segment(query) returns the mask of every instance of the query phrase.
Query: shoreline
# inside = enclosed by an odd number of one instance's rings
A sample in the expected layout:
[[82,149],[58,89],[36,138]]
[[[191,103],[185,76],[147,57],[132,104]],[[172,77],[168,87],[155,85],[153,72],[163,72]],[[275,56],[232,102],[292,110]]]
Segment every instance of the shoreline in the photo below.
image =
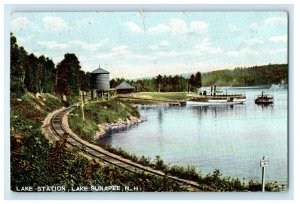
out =
[[114,123],[108,123],[98,124],[99,131],[96,132],[95,136],[95,140],[98,140],[104,137],[108,130],[120,129],[125,127],[130,126],[137,124],[139,124],[146,121],[147,120],[146,117],[141,116],[139,117],[130,116],[128,120],[128,118],[124,119],[126,120],[118,119],[118,121]]

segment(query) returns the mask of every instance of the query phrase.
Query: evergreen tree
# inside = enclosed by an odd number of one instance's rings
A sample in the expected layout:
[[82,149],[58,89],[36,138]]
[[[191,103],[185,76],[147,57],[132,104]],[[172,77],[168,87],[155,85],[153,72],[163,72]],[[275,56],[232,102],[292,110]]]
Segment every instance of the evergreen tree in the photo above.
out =
[[193,91],[195,86],[195,78],[194,74],[192,74],[189,79],[188,84],[189,82],[189,91]]
[[43,64],[44,66],[44,74],[45,72],[42,82],[43,91],[47,93],[52,93],[54,91],[54,87],[56,82],[56,70],[54,62],[50,59],[49,58],[45,58],[45,60]]
[[64,55],[64,60],[66,64],[68,67],[68,88],[71,95],[78,95],[79,93],[79,71],[81,67],[78,59],[75,54],[70,54],[68,53]]
[[158,89],[159,93],[160,92],[162,80],[162,76],[160,75],[159,74],[156,78],[156,82]]
[[198,71],[195,76],[195,85],[197,88],[201,88],[202,86],[202,77],[201,72]]
[[57,66],[57,81],[55,87],[55,91],[62,96],[67,96],[69,95],[68,84],[68,67],[67,63],[63,60]]
[[39,91],[39,80],[40,82],[38,75],[39,77],[39,69],[37,61],[38,61],[37,57],[33,54],[31,53],[27,58],[27,60],[25,60],[24,64],[26,64],[25,78],[24,81],[25,86],[28,91],[35,94],[36,93]]
[[14,96],[18,97],[24,94],[25,90],[24,82],[25,74],[25,66],[24,62],[25,62],[27,57],[27,53],[23,47],[19,47],[17,44],[17,40],[15,36],[11,33],[10,36],[10,78],[11,82],[10,83],[10,87],[11,95]]
[[79,95],[80,84],[79,81],[80,75],[79,77],[80,65],[78,59],[75,54],[70,54],[68,53],[64,55],[64,59],[57,65],[57,79],[55,91],[59,93],[59,94],[67,96],[69,95],[74,96]]

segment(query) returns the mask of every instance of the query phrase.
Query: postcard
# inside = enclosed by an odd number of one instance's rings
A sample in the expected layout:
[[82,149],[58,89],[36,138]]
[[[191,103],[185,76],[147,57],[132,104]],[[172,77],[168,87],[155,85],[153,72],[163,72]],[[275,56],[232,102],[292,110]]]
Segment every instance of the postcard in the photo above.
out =
[[200,11],[152,12],[137,11],[133,12],[12,12],[10,24],[10,135],[11,191],[18,192],[225,192],[275,192],[288,190],[288,85],[288,13],[281,11]]

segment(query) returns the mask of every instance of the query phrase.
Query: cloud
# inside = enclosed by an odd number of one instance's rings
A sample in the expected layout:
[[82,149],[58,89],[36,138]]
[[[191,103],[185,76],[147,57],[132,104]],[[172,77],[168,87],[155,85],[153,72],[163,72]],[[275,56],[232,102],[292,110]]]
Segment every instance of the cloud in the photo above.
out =
[[159,24],[155,26],[149,28],[147,31],[148,34],[159,34],[171,32],[171,34],[176,35],[183,35],[193,33],[193,34],[197,33],[206,32],[208,29],[208,24],[202,21],[193,21],[189,24],[188,24],[183,20],[177,18],[173,18],[169,20],[167,24]]
[[164,51],[156,52],[156,56],[157,55],[160,57],[175,57],[180,56],[183,54],[180,52],[178,52],[174,50],[170,50],[172,51]]
[[120,60],[120,58],[125,58],[126,60],[130,59],[131,60],[135,59],[136,60],[145,60],[150,59],[152,58],[148,55],[145,55],[137,53],[135,53],[130,50],[129,50],[127,45],[118,45],[120,46],[113,47],[111,51],[111,52],[99,54],[98,57],[99,58],[103,60],[104,59],[108,59],[116,57]]
[[227,55],[233,57],[243,57],[252,56],[256,56],[260,54],[260,53],[261,52],[256,49],[245,48],[235,51],[230,51],[226,52]]
[[161,40],[159,44],[159,46],[169,46],[171,44],[169,42],[165,40]]
[[283,17],[272,17],[268,18],[262,23],[267,26],[278,25],[283,25],[287,23],[287,18]]
[[245,40],[245,43],[246,45],[251,47],[252,46],[262,45],[264,42],[264,41],[259,39],[253,38],[255,39],[249,39]]
[[23,29],[31,25],[33,23],[26,17],[19,17],[21,18],[17,18],[11,21],[11,24],[12,28],[19,29]]
[[249,29],[254,32],[258,31],[260,27],[258,23],[254,22],[255,23],[250,24]]
[[148,48],[152,50],[159,50],[160,49],[158,45],[149,45]]
[[215,54],[221,52],[222,49],[221,48],[213,47],[211,41],[211,39],[210,38],[206,38],[204,39],[198,44],[194,46],[194,49],[198,52],[202,53],[203,54],[207,53],[210,54]]
[[65,49],[69,47],[69,45],[64,43],[58,43],[55,41],[40,41],[36,43],[38,44],[49,49]]
[[140,26],[133,22],[126,22],[125,24],[124,22],[124,26],[127,27],[125,28],[134,33],[143,33],[144,31]]
[[58,17],[50,16],[46,16],[48,17],[44,17],[42,20],[44,24],[44,26],[47,30],[57,32],[66,32],[71,30],[71,29],[65,22],[62,18]]
[[175,33],[176,34],[183,34],[187,33],[188,30],[187,25],[188,24],[184,23],[186,22],[180,19],[178,19],[172,18],[174,19],[170,19],[169,23],[170,29],[171,27],[171,32]]
[[165,40],[161,40],[159,43],[152,45],[150,45],[147,47],[153,50],[159,50],[160,48],[169,46],[171,44],[169,42]]
[[269,54],[276,54],[280,53],[287,54],[287,48],[279,48],[277,49],[269,49]]
[[271,17],[266,19],[261,22],[255,22],[251,24],[250,24],[249,28],[251,30],[249,31],[256,32],[261,29],[272,26],[287,25],[287,17]]
[[207,23],[200,21],[194,21],[190,23],[190,31],[192,32],[205,31],[209,28],[208,27]]
[[103,39],[96,43],[88,43],[81,41],[72,41],[67,44],[73,45],[71,44],[78,45],[83,49],[89,50],[90,51],[94,51],[101,47],[102,47],[107,44],[108,44],[109,40],[110,39],[107,38]]
[[287,40],[287,36],[285,35],[281,35],[283,36],[274,36],[269,38],[269,41],[276,42],[286,42]]
[[228,24],[229,31],[234,33],[238,33],[244,31],[238,27],[234,24]]
[[165,33],[170,31],[170,27],[166,25],[162,24],[158,24],[157,26],[150,27],[147,32],[149,34],[158,34]]
[[76,40],[74,41],[70,41],[66,43],[58,43],[55,41],[40,41],[36,43],[38,44],[49,49],[65,49],[74,46],[74,45],[79,46],[83,49],[91,51],[95,51],[96,50],[100,47],[104,46],[105,45],[110,41],[106,38],[107,39],[103,39],[96,43],[88,43],[81,41]]

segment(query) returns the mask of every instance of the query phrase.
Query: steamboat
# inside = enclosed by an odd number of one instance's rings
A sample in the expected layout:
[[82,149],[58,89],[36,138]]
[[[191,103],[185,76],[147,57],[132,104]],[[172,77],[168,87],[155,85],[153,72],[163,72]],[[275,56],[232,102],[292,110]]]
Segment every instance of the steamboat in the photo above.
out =
[[246,100],[246,96],[242,94],[237,93],[231,94],[233,93],[224,93],[216,90],[216,85],[212,86],[211,85],[211,90],[209,94],[206,90],[197,94],[192,95],[186,103],[187,105],[204,106],[209,106],[226,105],[243,104]]
[[268,104],[266,105],[270,104],[273,104],[274,100],[273,96],[266,94],[265,95],[263,91],[262,90],[262,94],[258,96],[257,97],[255,100],[255,104]]

